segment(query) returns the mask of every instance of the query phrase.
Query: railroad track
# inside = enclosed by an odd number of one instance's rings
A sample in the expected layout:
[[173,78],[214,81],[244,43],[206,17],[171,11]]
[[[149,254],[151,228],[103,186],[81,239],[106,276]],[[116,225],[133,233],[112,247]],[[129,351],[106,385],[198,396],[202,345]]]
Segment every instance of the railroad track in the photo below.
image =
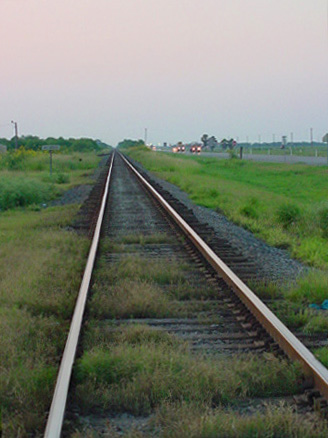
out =
[[[237,354],[285,354],[290,358],[301,363],[310,389],[313,384],[322,397],[328,400],[328,371],[312,354],[275,316],[243,282],[256,276],[256,267],[230,248],[223,239],[218,238],[209,227],[201,226],[190,211],[169,194],[140,174],[126,158],[115,152],[112,156],[91,248],[61,365],[45,432],[46,437],[61,437],[65,417],[67,421],[63,434],[68,435],[76,419],[87,418],[93,427],[89,414],[79,412],[76,391],[76,379],[71,380],[75,356],[81,357],[86,344],[93,345],[101,338],[115,338],[127,327],[147,327],[158,332],[167,333],[184,342],[192,355],[219,359]],[[154,291],[149,292],[150,302],[148,308],[144,302],[130,311],[120,308],[114,311],[106,302],[103,279],[119,281],[119,275],[125,275],[127,281],[119,287],[129,295],[128,287],[135,287],[133,269],[136,269],[147,294],[150,274],[157,285]],[[83,318],[87,321],[90,315],[99,319],[96,331],[81,335]],[[161,305],[154,309],[154,296],[159,298]],[[89,307],[86,302],[90,288],[92,302]],[[311,389],[307,392],[310,398],[319,395]],[[83,316],[87,305],[87,317]],[[170,296],[169,302],[164,296]]]

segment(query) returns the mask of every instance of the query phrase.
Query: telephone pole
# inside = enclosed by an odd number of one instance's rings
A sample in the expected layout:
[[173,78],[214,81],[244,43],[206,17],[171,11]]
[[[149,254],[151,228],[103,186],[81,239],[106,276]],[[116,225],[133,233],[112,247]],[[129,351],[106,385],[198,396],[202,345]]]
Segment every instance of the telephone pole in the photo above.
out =
[[147,138],[148,130],[149,129],[145,128],[145,138],[144,142],[145,140],[145,145],[147,145]]
[[10,122],[14,125],[15,131],[15,148],[17,151],[18,147],[18,131],[17,122],[13,121]]

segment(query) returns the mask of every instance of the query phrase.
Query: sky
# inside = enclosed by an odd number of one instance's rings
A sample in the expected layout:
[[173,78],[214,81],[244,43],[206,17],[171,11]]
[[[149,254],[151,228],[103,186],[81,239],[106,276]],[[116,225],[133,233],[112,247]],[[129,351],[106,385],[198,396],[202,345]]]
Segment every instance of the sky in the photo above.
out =
[[154,144],[197,141],[205,132],[218,138],[233,137],[240,141],[271,141],[293,133],[294,140],[309,140],[311,127],[316,140],[321,139],[328,129],[328,0],[0,0],[0,137],[10,138],[13,134],[11,119],[18,122],[19,135],[86,137],[98,138],[114,146],[124,138],[143,138],[147,127],[148,141]]

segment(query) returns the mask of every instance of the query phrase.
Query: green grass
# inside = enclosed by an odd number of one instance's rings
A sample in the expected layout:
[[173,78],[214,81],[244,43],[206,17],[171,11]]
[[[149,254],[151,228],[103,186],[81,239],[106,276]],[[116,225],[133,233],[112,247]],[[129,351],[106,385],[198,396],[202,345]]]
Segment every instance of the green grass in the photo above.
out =
[[34,204],[39,204],[47,202],[55,198],[58,193],[54,185],[47,184],[35,178],[25,178],[21,176],[13,178],[7,175],[2,175],[0,183],[0,212],[5,210],[12,209],[19,207],[25,207]]
[[321,348],[316,350],[315,355],[327,368],[328,366],[328,349],[327,347],[323,347]]
[[2,430],[4,436],[25,436],[30,433],[34,434],[43,430],[46,413],[49,407],[55,380],[57,367],[65,341],[71,315],[78,290],[89,245],[89,241],[84,237],[71,232],[66,229],[73,219],[78,209],[77,204],[38,211],[11,210],[0,214],[0,330],[1,334],[0,341],[1,362],[0,367],[0,395]]
[[14,152],[0,155],[0,211],[33,205],[38,206],[47,203],[68,189],[80,184],[93,184],[93,180],[90,177],[101,159],[93,153],[54,154],[53,159],[53,176],[49,175],[49,157],[47,153],[41,152],[19,150]]
[[317,310],[309,307],[310,304],[314,304],[321,305],[324,300],[328,298],[328,278],[325,272],[316,270],[300,277],[296,281],[290,282],[258,282],[254,281],[249,284],[252,289],[256,291],[257,295],[262,299],[274,300],[269,302],[269,305],[282,321],[288,326],[294,329],[301,330],[307,333],[318,333],[326,332],[328,328],[328,314],[326,310]]
[[164,342],[136,343],[134,338],[133,342],[124,340],[118,344],[114,344],[109,348],[95,348],[86,352],[78,362],[75,369],[75,379],[77,383],[77,398],[81,410],[90,409],[110,410],[116,412],[126,411],[136,415],[145,415],[151,413],[153,409],[165,402],[194,402],[211,406],[227,405],[248,397],[267,397],[292,394],[300,390],[301,376],[299,367],[273,357],[267,360],[253,356],[247,356],[233,359],[229,358],[214,361],[190,355],[183,347],[174,347]]
[[135,150],[129,153],[135,159],[139,161],[148,169],[186,191],[194,202],[224,213],[228,218],[248,229],[272,245],[289,249],[291,255],[304,261],[310,265],[322,268],[328,268],[327,212],[328,174],[327,168],[293,164],[262,163],[234,160],[220,160],[216,158],[179,156]]

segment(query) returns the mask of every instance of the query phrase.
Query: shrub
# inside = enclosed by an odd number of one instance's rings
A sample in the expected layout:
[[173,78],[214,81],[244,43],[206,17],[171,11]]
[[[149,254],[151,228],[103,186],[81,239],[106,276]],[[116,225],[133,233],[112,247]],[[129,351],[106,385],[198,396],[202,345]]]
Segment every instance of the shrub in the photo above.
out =
[[293,204],[288,203],[288,204],[281,204],[277,211],[277,218],[278,222],[282,224],[284,228],[288,228],[291,224],[298,222],[301,216],[301,212],[298,206]]
[[43,183],[34,179],[18,178],[13,179],[9,178],[7,179],[3,178],[0,182],[0,210],[5,210],[20,207],[24,207],[33,204],[44,202],[52,198],[54,194],[52,186],[49,184]]
[[68,174],[60,173],[59,172],[56,176],[56,183],[59,184],[63,184],[68,183],[70,182],[70,178]]
[[231,149],[230,149],[227,151],[229,155],[230,160],[231,159],[237,159],[238,157],[238,156],[235,150]]

